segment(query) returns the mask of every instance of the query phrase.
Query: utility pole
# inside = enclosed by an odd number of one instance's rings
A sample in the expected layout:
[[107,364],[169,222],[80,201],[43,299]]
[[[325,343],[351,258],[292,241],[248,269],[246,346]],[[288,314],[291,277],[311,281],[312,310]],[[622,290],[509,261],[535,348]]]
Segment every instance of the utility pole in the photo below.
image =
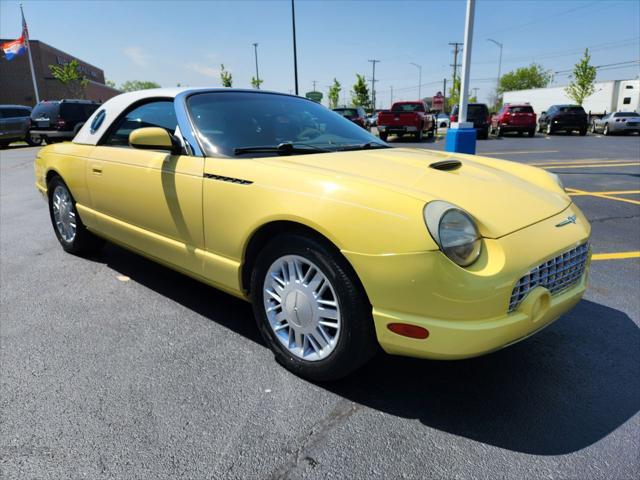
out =
[[295,94],[297,95],[299,94],[298,83],[297,56],[296,37],[295,17],[295,13],[294,0],[291,0],[292,25],[293,39],[293,44],[294,66],[295,88]]
[[419,72],[418,91],[418,99],[421,100],[422,100],[421,93],[421,78],[422,66],[416,63],[412,62],[410,62],[410,64],[418,68]]
[[446,90],[447,80],[445,77],[443,80],[443,95],[444,99],[443,106],[443,111],[446,111],[447,106],[446,101],[447,103],[447,97]]
[[391,86],[390,89],[390,107],[393,103],[393,86]]
[[260,83],[258,65],[258,56],[257,51],[258,43],[253,43],[255,56],[256,76],[256,80],[257,89],[261,88],[260,87]]
[[498,46],[500,50],[498,68],[498,74],[496,90],[496,103],[498,103],[501,72],[502,53],[503,49],[503,44],[494,40],[490,38],[486,40],[489,41],[493,43]]
[[449,66],[453,66],[452,89],[455,88],[455,82],[457,77],[458,61],[458,54],[460,50],[460,48],[463,44],[459,42],[452,42],[448,43],[454,47],[453,54],[454,52],[454,63]]
[[372,63],[372,108],[375,112],[376,106],[375,84],[376,81],[375,78],[375,64],[381,61],[379,60],[373,59],[367,60]]

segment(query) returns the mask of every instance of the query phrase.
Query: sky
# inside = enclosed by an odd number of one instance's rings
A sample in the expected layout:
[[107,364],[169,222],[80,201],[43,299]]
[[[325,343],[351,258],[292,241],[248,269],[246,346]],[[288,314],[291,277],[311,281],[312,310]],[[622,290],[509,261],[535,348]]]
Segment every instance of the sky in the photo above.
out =
[[[31,38],[43,41],[104,70],[106,78],[120,84],[128,80],[150,80],[165,86],[220,86],[220,64],[233,74],[234,87],[250,87],[251,77],[255,75],[254,43],[258,43],[259,72],[263,89],[287,92],[294,90],[291,4],[289,0],[235,1],[99,1],[72,1],[22,0]],[[347,100],[357,72],[371,80],[372,64],[367,60],[376,59],[377,108],[389,107],[393,87],[393,100],[413,100],[418,98],[418,69],[410,63],[422,65],[421,95],[430,96],[441,90],[444,78],[451,83],[453,56],[451,42],[463,42],[466,0],[427,1],[373,0],[350,1],[328,0],[295,0],[299,86],[300,94],[315,89],[325,93],[335,77],[343,86],[341,102]],[[639,78],[640,65],[614,65],[621,62],[640,60],[640,0],[477,0],[472,47],[470,89],[476,89],[480,101],[487,101],[495,89],[498,71],[499,48],[486,39],[491,38],[503,44],[502,74],[535,61],[555,72],[553,85],[565,85],[568,81],[568,73],[586,47],[590,47],[593,65],[612,65],[598,71],[597,80]],[[13,39],[20,36],[19,2],[12,0],[0,0],[0,37]]]

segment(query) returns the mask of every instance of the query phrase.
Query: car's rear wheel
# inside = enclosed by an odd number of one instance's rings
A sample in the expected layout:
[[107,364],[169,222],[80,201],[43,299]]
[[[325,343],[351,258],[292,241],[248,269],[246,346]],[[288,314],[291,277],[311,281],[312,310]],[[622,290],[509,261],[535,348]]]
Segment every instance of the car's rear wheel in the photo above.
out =
[[40,137],[36,137],[29,135],[27,135],[25,139],[28,145],[33,146],[40,146],[42,143],[42,138]]
[[528,136],[530,137],[534,137],[536,132],[535,133],[535,129],[532,129],[528,131]]
[[93,253],[101,248],[104,241],[87,230],[79,216],[76,208],[75,201],[64,181],[58,176],[54,176],[49,182],[47,188],[49,200],[49,208],[50,216],[54,231],[59,242],[65,251],[76,255]]
[[423,132],[422,127],[419,127],[419,129],[415,136],[416,136],[416,141],[418,142],[422,142],[424,137],[424,133]]
[[587,127],[584,127],[579,130],[579,135],[582,136],[586,136],[587,134]]
[[383,141],[387,141],[388,138],[388,134],[385,132],[379,132],[379,138]]
[[298,234],[279,237],[270,242],[260,254],[252,273],[251,294],[254,312],[259,330],[278,361],[295,374],[317,381],[329,381],[344,377],[362,365],[375,353],[377,346],[371,313],[371,307],[354,273],[341,255],[324,242]]

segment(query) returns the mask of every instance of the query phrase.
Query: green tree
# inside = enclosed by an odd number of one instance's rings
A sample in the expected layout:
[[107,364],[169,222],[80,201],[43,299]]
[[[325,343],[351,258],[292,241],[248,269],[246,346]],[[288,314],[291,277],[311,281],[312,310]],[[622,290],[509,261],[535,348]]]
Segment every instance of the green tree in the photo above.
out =
[[112,88],[116,88],[116,83],[114,81],[106,79],[108,80],[105,81],[105,85]]
[[257,77],[252,77],[251,79],[251,83],[252,87],[256,89],[260,89],[261,84],[265,81],[264,80],[256,78]]
[[54,78],[63,84],[69,92],[72,97],[77,98],[84,98],[85,94],[85,88],[88,83],[87,79],[80,71],[78,61],[75,59],[63,65],[49,65],[49,68]]
[[223,87],[228,87],[228,88],[232,87],[232,74],[229,72],[225,70],[224,64],[221,64],[221,68],[220,72],[221,82]]
[[357,79],[355,84],[353,86],[353,90],[351,91],[352,101],[353,106],[361,106],[368,110],[371,104],[368,87],[364,75],[356,74]]
[[573,99],[577,104],[582,105],[584,100],[588,97],[593,94],[595,89],[594,84],[596,77],[596,68],[590,64],[590,55],[587,47],[584,52],[583,56],[574,67],[570,83],[565,89],[565,91],[569,97]]
[[538,64],[533,63],[527,67],[522,67],[503,75],[500,79],[498,89],[498,95],[508,91],[522,90],[536,88],[543,88],[548,86],[551,81],[551,73]]
[[124,92],[129,92],[143,90],[147,89],[160,88],[161,86],[155,82],[149,81],[145,81],[133,80],[131,81],[126,81],[121,85],[120,90]]
[[329,108],[333,109],[338,106],[340,91],[341,93],[341,84],[334,77],[333,83],[329,89],[328,96],[329,104]]
[[453,81],[451,89],[450,88],[449,98],[447,98],[447,104],[449,109],[453,109],[453,106],[459,104],[460,100],[460,79],[456,77]]

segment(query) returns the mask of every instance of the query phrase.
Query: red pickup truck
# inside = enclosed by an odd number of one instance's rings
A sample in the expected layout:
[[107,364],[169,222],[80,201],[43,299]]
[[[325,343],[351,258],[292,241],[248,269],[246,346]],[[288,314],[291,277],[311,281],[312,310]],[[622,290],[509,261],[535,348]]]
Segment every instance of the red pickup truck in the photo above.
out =
[[431,115],[427,113],[424,102],[420,101],[404,101],[393,103],[391,110],[379,112],[377,120],[377,127],[381,140],[386,141],[389,134],[395,134],[399,137],[405,134],[411,134],[415,136],[418,142],[422,140],[425,133],[429,136],[433,136],[434,130],[434,123]]

